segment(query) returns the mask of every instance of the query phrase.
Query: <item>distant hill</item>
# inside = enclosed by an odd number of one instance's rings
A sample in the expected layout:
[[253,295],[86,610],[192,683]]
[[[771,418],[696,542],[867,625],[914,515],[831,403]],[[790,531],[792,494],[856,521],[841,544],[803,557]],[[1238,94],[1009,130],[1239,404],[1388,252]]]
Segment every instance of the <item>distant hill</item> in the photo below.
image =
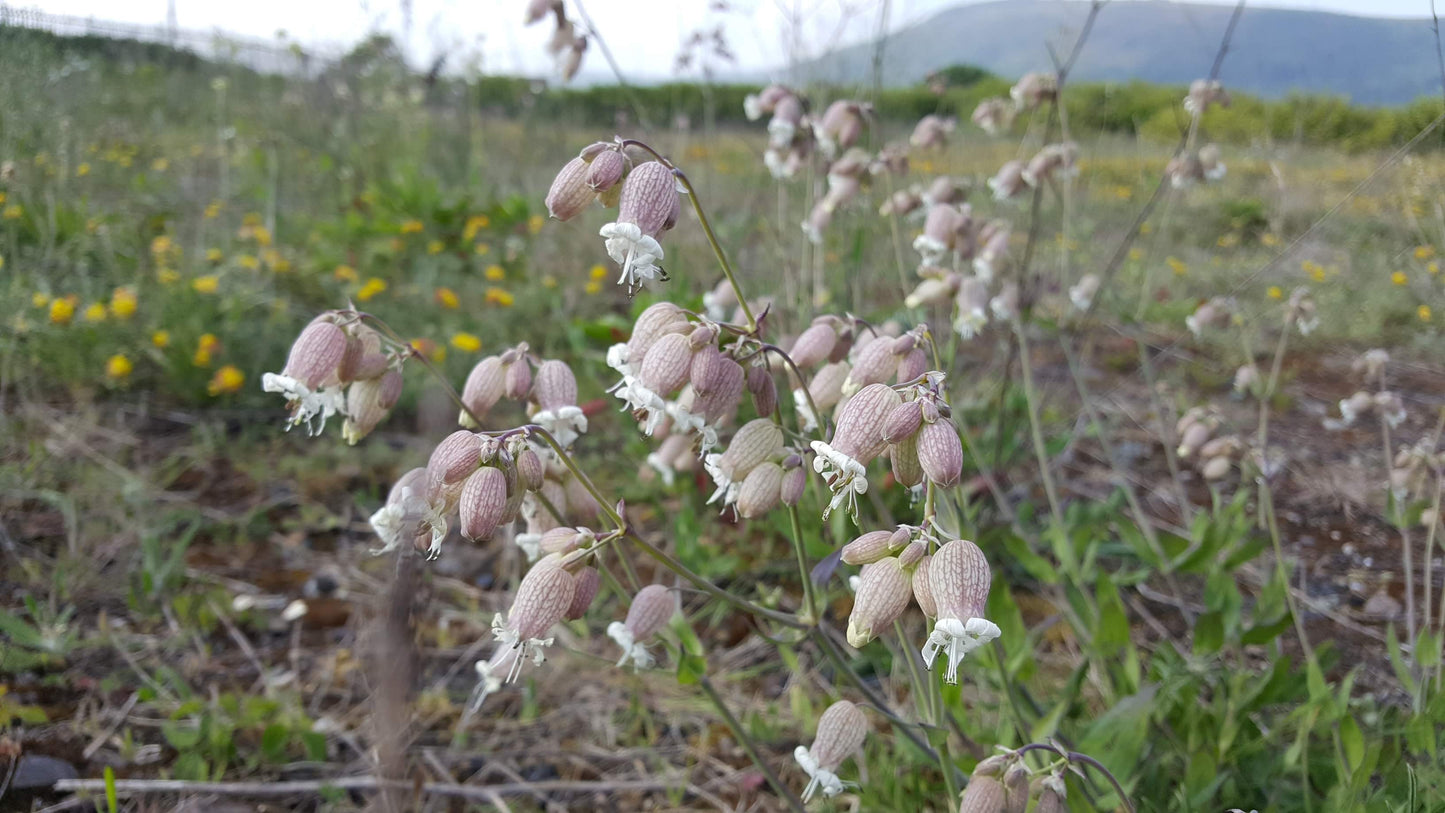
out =
[[[1440,76],[1430,19],[1382,19],[1312,11],[1245,7],[1220,76],[1227,87],[1274,99],[1296,92],[1342,96],[1362,105],[1395,105],[1440,92]],[[1088,13],[1088,3],[1056,0],[1003,0],[951,8],[885,39],[883,81],[891,86],[916,83],[933,70],[959,63],[975,64],[1008,78],[1051,67],[1046,43],[1065,55]],[[1103,8],[1074,70],[1076,79],[1106,81],[1138,80],[1182,85],[1208,73],[1233,7],[1143,0],[1129,2],[1114,1]],[[847,83],[871,83],[875,43],[843,47],[801,67],[793,80]]]

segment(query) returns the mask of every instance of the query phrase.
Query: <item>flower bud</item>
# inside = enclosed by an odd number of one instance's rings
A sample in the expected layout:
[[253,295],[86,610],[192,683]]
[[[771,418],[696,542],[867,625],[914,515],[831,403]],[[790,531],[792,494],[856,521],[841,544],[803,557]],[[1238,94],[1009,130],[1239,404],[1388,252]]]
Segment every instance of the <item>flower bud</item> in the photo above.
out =
[[659,338],[642,359],[638,377],[643,386],[664,397],[679,390],[688,380],[693,355],[687,336],[680,333],[671,333]]
[[1034,808],[1034,813],[1066,813],[1068,809],[1066,785],[1062,777],[1057,774],[1052,774],[1042,779],[1038,784],[1038,791],[1037,802]]
[[282,375],[301,383],[308,389],[315,390],[336,380],[348,347],[348,339],[345,331],[334,323],[317,319],[306,326],[292,345]]
[[890,465],[895,481],[906,488],[915,488],[923,482],[925,473],[919,459],[918,446],[918,438],[915,434],[889,447]]
[[1201,474],[1206,480],[1213,481],[1223,479],[1230,471],[1232,466],[1230,458],[1223,456],[1216,456],[1214,457],[1208,457],[1201,470]]
[[501,523],[508,497],[505,473],[495,467],[487,466],[477,470],[465,480],[458,504],[462,534],[470,540],[479,541],[489,539]]
[[[484,416],[502,397],[505,391],[506,373],[498,356],[490,356],[481,360],[470,372],[465,382],[461,397],[468,410],[479,417]],[[459,420],[463,426],[474,429],[478,428],[467,413],[463,412]]]
[[918,460],[925,475],[932,482],[942,487],[947,488],[957,484],[960,478],[962,469],[962,445],[956,430],[950,421],[941,419],[924,425],[918,434],[917,443]]
[[888,340],[873,340],[862,348],[854,365],[843,385],[843,394],[851,394],[871,384],[881,384],[893,378],[896,372],[899,358],[893,351],[893,342]]
[[808,386],[808,393],[819,410],[830,409],[838,403],[842,396],[842,388],[851,371],[851,365],[845,361],[839,361],[822,366],[814,375]]
[[539,551],[543,554],[559,553],[565,556],[577,550],[584,536],[584,532],[574,527],[568,526],[559,526],[543,532],[537,544]]
[[532,386],[532,397],[541,410],[555,410],[565,406],[576,406],[578,397],[576,379],[569,366],[564,362],[557,360],[546,360],[539,365]]
[[718,457],[717,466],[732,479],[745,478],[752,469],[766,461],[781,457],[783,450],[783,434],[780,427],[767,418],[759,418],[745,424],[734,436],[727,449]]
[[885,420],[882,429],[882,437],[888,444],[896,444],[916,434],[922,425],[921,401],[909,401],[901,404],[891,410]]
[[601,582],[599,570],[591,566],[585,566],[578,571],[575,576],[575,584],[572,601],[564,616],[565,620],[571,621],[581,619],[586,613],[599,591]]
[[806,488],[807,478],[807,470],[801,467],[796,467],[785,471],[780,489],[780,499],[783,504],[790,507],[796,506],[801,500]]
[[764,366],[753,366],[748,369],[746,375],[746,386],[752,396],[755,411],[760,415],[772,415],[777,408],[777,392],[776,383],[769,369]]
[[525,357],[521,357],[511,364],[507,364],[504,380],[504,393],[507,398],[514,400],[520,400],[526,398],[531,388],[532,378],[530,363]]
[[1008,813],[1008,793],[1003,783],[997,776],[989,774],[981,774],[976,770],[962,794],[959,804],[959,813]]
[[881,434],[882,424],[887,415],[902,400],[898,393],[885,384],[875,383],[865,387],[846,403],[839,414],[832,446],[865,465],[880,454],[886,446]]
[[586,184],[593,192],[600,193],[605,192],[621,182],[626,169],[626,158],[620,150],[608,149],[597,154],[591,161],[586,176]]
[[914,598],[924,615],[930,619],[937,618],[937,605],[931,586],[930,568],[933,555],[926,555],[919,562],[913,573],[911,586]]
[[921,347],[916,346],[899,358],[895,375],[895,379],[899,384],[915,381],[928,371],[929,363],[928,353]]
[[899,554],[899,560],[901,565],[906,569],[912,568],[924,558],[928,547],[926,543],[922,541],[915,541],[907,543]]
[[375,378],[383,374],[391,362],[381,349],[381,337],[376,331],[363,324],[348,325],[349,336],[346,353],[338,370],[338,378],[344,382]]
[[588,162],[579,157],[571,160],[558,172],[545,198],[545,204],[551,217],[564,221],[574,218],[595,198],[594,190],[588,185],[587,180],[590,167]]
[[354,445],[367,435],[386,417],[397,402],[402,392],[404,382],[401,372],[397,370],[388,370],[378,378],[356,380],[347,389],[348,414],[343,424],[342,434],[347,444]]
[[794,363],[801,369],[813,366],[829,357],[838,339],[837,333],[830,323],[822,322],[811,325],[798,336],[788,354]]
[[664,627],[677,609],[677,599],[665,586],[654,584],[642,588],[634,598],[624,622],[613,622],[607,629],[608,635],[621,646],[624,654],[617,664],[620,668],[630,660],[640,669],[650,668],[653,663],[652,655],[644,648],[644,643]]
[[1007,200],[1015,197],[1027,187],[1024,177],[1025,166],[1023,162],[1018,160],[1011,160],[1002,165],[994,176],[987,183],[996,200]]
[[906,608],[911,591],[908,577],[897,557],[886,557],[863,568],[847,630],[848,641],[854,648],[861,648],[893,624]]
[[841,550],[841,559],[844,563],[852,565],[865,565],[874,563],[892,554],[893,548],[891,544],[893,531],[878,530],[865,533],[845,545]]
[[758,465],[749,472],[744,479],[735,504],[739,515],[749,519],[761,516],[776,507],[780,501],[781,487],[784,473],[781,467],[773,462],[765,462]]
[[545,466],[542,462],[540,457],[532,448],[525,448],[516,456],[515,463],[519,485],[527,491],[536,491],[541,487],[545,474]]
[[627,345],[628,360],[636,369],[654,343],[664,335],[685,327],[688,323],[685,316],[677,306],[669,302],[663,301],[650,306],[640,314],[634,324],[632,333]]
[[482,436],[466,430],[458,430],[449,435],[434,448],[427,465],[428,472],[434,481],[443,485],[451,485],[465,479],[473,473],[481,462]]

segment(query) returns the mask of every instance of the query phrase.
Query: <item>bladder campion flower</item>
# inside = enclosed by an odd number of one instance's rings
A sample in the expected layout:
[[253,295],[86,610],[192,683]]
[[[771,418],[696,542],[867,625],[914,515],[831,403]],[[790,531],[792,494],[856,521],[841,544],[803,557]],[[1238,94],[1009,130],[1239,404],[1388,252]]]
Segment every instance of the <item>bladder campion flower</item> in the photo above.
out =
[[923,663],[930,669],[940,653],[945,654],[947,659],[945,678],[949,683],[957,683],[958,666],[968,653],[1001,635],[999,627],[983,616],[991,584],[991,575],[988,564],[981,550],[970,540],[957,539],[940,546],[929,563],[928,583],[938,611],[937,621],[922,650]]
[[235,393],[241,389],[245,381],[245,373],[233,365],[225,365],[216,371],[207,386],[208,393],[212,396]]
[[649,669],[655,662],[651,654],[643,644],[663,628],[676,611],[677,599],[664,585],[654,584],[642,588],[634,597],[624,622],[612,622],[607,629],[607,635],[620,646],[624,653],[616,665],[621,668],[630,660],[636,669]]
[[108,359],[105,366],[105,374],[110,380],[118,381],[126,379],[131,373],[133,369],[133,364],[124,354],[115,354]]
[[656,237],[675,223],[680,213],[680,202],[676,179],[671,168],[659,162],[649,161],[634,168],[623,181],[617,218],[600,229],[608,253],[622,268],[618,283],[625,286],[630,294],[635,293],[644,281],[667,279],[660,263],[665,254]]
[[795,760],[810,779],[802,794],[802,800],[807,803],[818,789],[828,798],[843,792],[844,785],[836,772],[843,761],[860,750],[868,730],[867,720],[862,710],[850,701],[841,700],[828,707],[819,718],[816,735],[811,748],[800,745],[794,751]]

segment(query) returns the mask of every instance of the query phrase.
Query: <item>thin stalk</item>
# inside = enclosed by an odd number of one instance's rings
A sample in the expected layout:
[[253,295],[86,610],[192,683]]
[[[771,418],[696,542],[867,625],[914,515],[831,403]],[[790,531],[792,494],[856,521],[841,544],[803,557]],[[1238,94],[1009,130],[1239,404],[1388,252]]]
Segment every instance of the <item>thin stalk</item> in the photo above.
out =
[[[1392,493],[1388,475],[1392,461],[1392,450],[1391,433],[1388,419],[1382,414],[1380,420],[1382,444],[1387,475],[1386,482],[1386,497],[1387,505],[1393,505],[1393,519],[1399,531],[1403,548],[1403,566],[1405,573],[1405,594],[1407,635],[1412,647],[1417,645],[1417,622],[1415,610],[1415,577],[1413,559],[1413,542],[1404,515]],[[1418,664],[1418,658],[1413,656],[1412,648],[1412,662]]]
[[894,630],[899,642],[900,653],[906,662],[910,685],[916,711],[921,718],[925,710],[928,710],[929,693],[917,665],[912,656],[912,647],[908,640],[900,620],[895,620],[894,625]]
[[792,541],[804,595],[804,612],[800,619],[806,623],[813,623],[818,617],[812,583],[807,565],[801,525],[796,505],[788,505],[787,509],[789,516]]
[[[909,290],[909,285],[905,269],[906,265],[898,214],[890,210],[889,219],[891,238],[901,290],[906,299]],[[885,190],[891,207],[891,202],[894,192],[894,186],[891,172],[884,171],[883,175],[885,180]]]
[[1284,565],[1284,554],[1272,497],[1272,492],[1265,480],[1261,477],[1261,492],[1263,499],[1260,506],[1265,517],[1274,553],[1276,572],[1285,590],[1285,599],[1293,620],[1295,629],[1303,651],[1311,661],[1314,657],[1298,606],[1293,596],[1289,577]]
[[704,592],[751,614],[794,629],[811,629],[816,624],[804,622],[794,615],[772,610],[732,594],[695,573],[666,553],[647,542],[629,530],[626,534],[627,538],[660,564],[685,579]]
[[1063,534],[1065,525],[1057,490],[1052,474],[1042,430],[1038,397],[1033,376],[1030,350],[1025,330],[1021,321],[1015,318],[1013,325],[1018,341],[1020,365],[1029,419],[1031,439],[1056,532]]
[[776,773],[763,757],[757,746],[744,730],[707,677],[703,675],[698,684],[723,718],[729,729],[770,784],[790,809],[798,813],[807,813],[804,804],[800,798],[780,780]]

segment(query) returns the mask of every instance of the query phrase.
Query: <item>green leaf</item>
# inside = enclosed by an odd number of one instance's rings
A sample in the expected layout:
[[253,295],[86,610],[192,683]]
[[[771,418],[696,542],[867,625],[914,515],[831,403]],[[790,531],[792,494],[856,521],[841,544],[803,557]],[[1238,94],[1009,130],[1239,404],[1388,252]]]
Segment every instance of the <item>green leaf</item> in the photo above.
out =
[[1094,645],[1105,655],[1114,655],[1129,642],[1129,621],[1117,589],[1108,573],[1100,573],[1095,588],[1099,615],[1097,620]]
[[1365,747],[1363,734],[1352,716],[1347,715],[1342,718],[1339,727],[1340,739],[1348,765],[1348,772],[1353,773],[1358,771],[1364,761]]
[[161,728],[164,739],[176,750],[184,753],[194,748],[200,743],[203,733],[200,724],[193,722],[182,723],[176,722],[167,722],[162,724]]
[[323,762],[327,760],[328,756],[327,740],[324,734],[314,731],[305,731],[299,734],[309,760],[317,762]]
[[283,761],[286,756],[286,747],[290,733],[287,727],[278,723],[274,723],[263,730],[261,737],[261,749],[263,757],[268,761],[277,762]]
[[1199,617],[1195,625],[1194,634],[1193,650],[1196,655],[1208,655],[1218,652],[1223,645],[1224,635],[1224,620],[1222,611],[1216,610],[1207,612]]
[[115,781],[115,776],[113,768],[108,765],[104,767],[103,775],[105,786],[105,795],[108,811],[111,813],[118,813],[119,809],[118,804],[118,796]]
[[680,685],[695,685],[705,676],[707,667],[706,660],[704,656],[688,653],[679,658],[677,670],[677,680]]
[[1414,695],[1416,689],[1416,685],[1411,671],[1405,662],[1399,647],[1399,643],[1395,629],[1392,624],[1387,627],[1386,636],[1386,644],[1387,654],[1396,676],[1408,694]]

